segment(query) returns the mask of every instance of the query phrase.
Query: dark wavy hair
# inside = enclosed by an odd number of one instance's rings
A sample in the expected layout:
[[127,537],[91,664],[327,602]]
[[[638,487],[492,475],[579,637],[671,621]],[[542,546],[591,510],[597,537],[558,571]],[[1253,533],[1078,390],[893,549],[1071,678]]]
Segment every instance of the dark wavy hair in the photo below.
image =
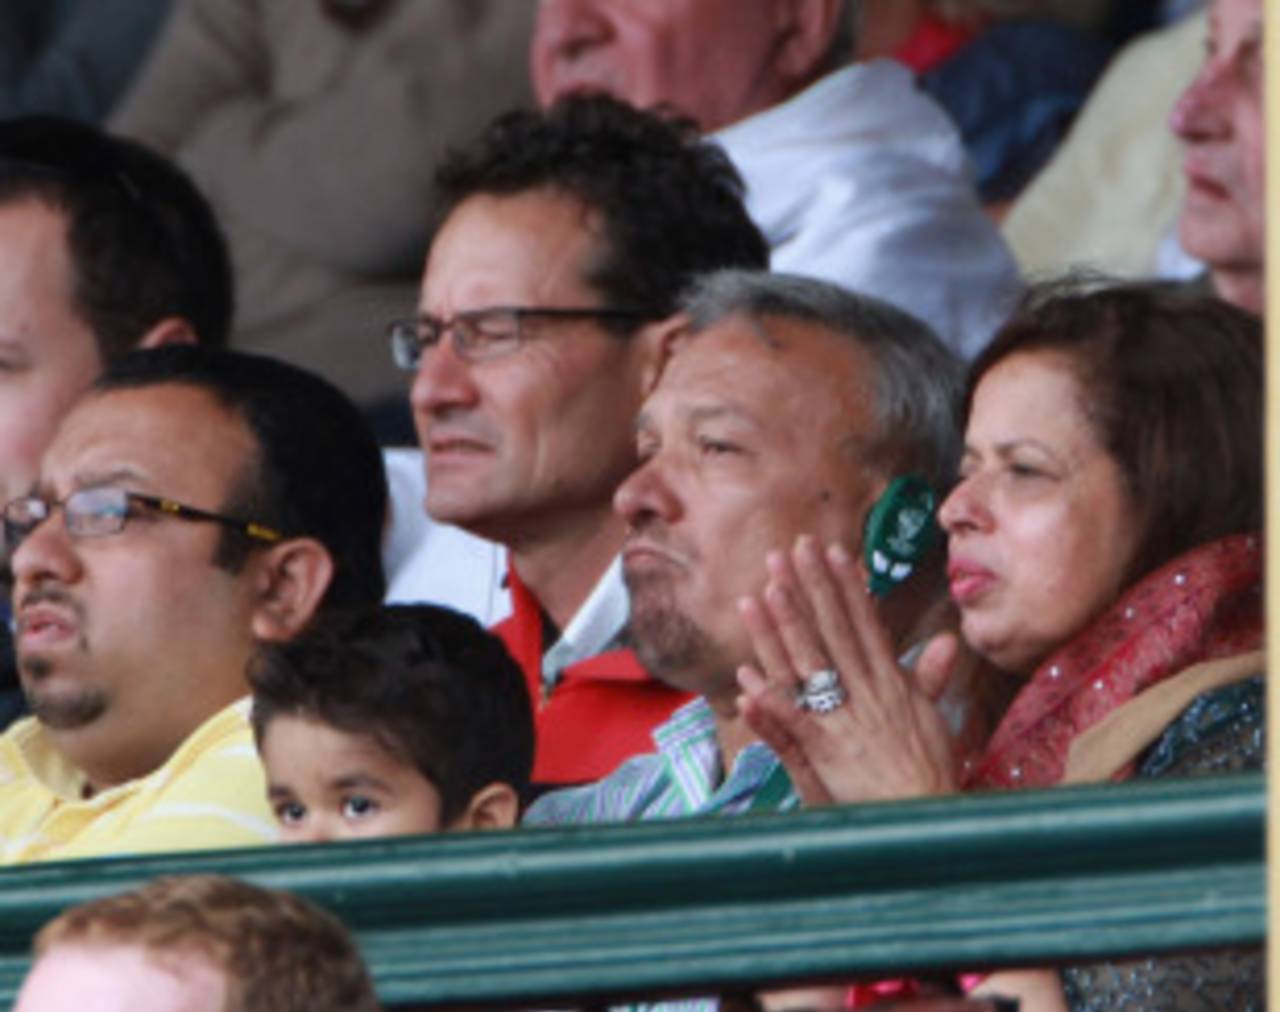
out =
[[72,271],[72,307],[95,334],[103,361],[109,361],[135,347],[150,328],[169,316],[186,320],[202,344],[226,345],[235,307],[232,268],[226,240],[209,204],[186,174],[168,159],[132,141],[108,135],[94,127],[58,117],[34,116],[0,121],[0,205],[35,199],[65,216]]
[[1035,286],[971,367],[965,413],[967,417],[978,382],[997,364],[1013,354],[1042,351],[1060,353],[1072,363],[1085,399],[1084,408],[1102,443],[1121,468],[1133,500],[1142,511],[1143,538],[1128,579],[1133,580],[1193,547],[1231,534],[1261,531],[1264,513],[1263,435],[1265,402],[1262,325],[1256,317],[1215,297],[1160,283],[1119,284],[1085,276]]
[[[353,403],[331,383],[294,365],[266,357],[194,345],[173,345],[132,352],[110,364],[93,388],[100,392],[175,384],[202,390],[244,422],[258,449],[230,490],[221,511],[270,526],[290,537],[314,537],[326,547],[334,562],[334,575],[321,604],[327,608],[376,604],[386,593],[380,541],[387,512],[387,487],[382,455],[368,423]],[[236,572],[256,544],[237,531],[224,530],[214,562]]]
[[471,146],[450,153],[435,175],[445,218],[462,202],[477,194],[509,196],[543,188],[578,201],[601,222],[601,249],[586,278],[611,305],[651,310],[655,316],[674,313],[680,293],[696,275],[725,267],[766,269],[769,255],[767,242],[744,209],[742,180],[726,155],[715,145],[700,140],[694,122],[663,113],[641,111],[605,95],[574,95],[557,102],[546,111],[518,110],[498,117]]
[[440,793],[442,822],[449,823],[463,813],[474,795],[491,783],[506,783],[526,797],[533,759],[534,737],[533,716],[524,677],[501,641],[466,616],[443,607],[406,604],[323,615],[293,641],[261,644],[248,672],[254,695],[252,723],[259,746],[272,721],[281,715],[305,715],[346,733],[371,736],[390,753],[416,768]]

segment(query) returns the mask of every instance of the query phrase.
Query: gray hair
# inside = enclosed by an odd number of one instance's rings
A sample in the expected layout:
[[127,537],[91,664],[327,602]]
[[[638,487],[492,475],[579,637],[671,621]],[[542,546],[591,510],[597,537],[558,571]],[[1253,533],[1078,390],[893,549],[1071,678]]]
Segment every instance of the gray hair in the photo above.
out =
[[815,324],[851,340],[870,353],[878,368],[874,383],[879,438],[870,449],[871,456],[892,475],[914,473],[924,476],[941,494],[952,484],[960,452],[959,410],[963,392],[964,365],[921,320],[887,303],[819,279],[780,273],[726,270],[700,276],[681,299],[681,310],[688,316],[692,333],[697,334],[730,317],[791,319]]

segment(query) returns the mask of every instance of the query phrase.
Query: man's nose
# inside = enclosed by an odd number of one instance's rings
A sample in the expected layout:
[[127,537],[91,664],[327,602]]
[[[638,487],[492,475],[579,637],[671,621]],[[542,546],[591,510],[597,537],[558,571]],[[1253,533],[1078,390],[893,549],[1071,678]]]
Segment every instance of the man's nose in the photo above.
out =
[[434,415],[449,408],[472,406],[478,399],[478,389],[474,383],[471,364],[458,355],[453,338],[447,337],[431,347],[423,349],[420,363],[411,388],[410,403],[415,413]]
[[1174,133],[1185,141],[1201,140],[1219,136],[1227,128],[1228,120],[1225,114],[1225,97],[1222,86],[1226,69],[1223,64],[1210,57],[1204,64],[1195,78],[1182,94],[1175,104],[1170,117],[1170,126]]
[[50,579],[72,584],[81,574],[80,557],[66,528],[63,518],[56,511],[29,531],[10,556],[16,595]]
[[655,457],[644,462],[624,480],[615,492],[613,503],[615,512],[623,518],[631,528],[640,528],[648,518],[658,518],[668,523],[678,519],[682,512],[681,503],[665,474],[659,458]]

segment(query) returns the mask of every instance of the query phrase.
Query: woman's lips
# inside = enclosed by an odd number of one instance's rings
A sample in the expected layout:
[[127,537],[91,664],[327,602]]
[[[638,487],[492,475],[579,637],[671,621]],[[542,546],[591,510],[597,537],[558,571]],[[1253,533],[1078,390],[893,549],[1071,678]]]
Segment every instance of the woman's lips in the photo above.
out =
[[985,594],[996,581],[995,574],[985,567],[966,560],[958,560],[949,563],[947,570],[950,592],[953,599],[960,606],[973,603]]

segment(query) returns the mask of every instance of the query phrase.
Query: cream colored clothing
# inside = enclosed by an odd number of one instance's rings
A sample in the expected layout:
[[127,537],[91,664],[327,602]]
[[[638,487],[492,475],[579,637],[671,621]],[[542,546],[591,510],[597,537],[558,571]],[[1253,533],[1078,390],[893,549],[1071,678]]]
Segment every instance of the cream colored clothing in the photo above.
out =
[[38,721],[30,717],[12,726],[0,739],[0,864],[16,864],[34,861],[260,845],[276,840],[275,822],[265,796],[265,782],[248,723],[249,699],[244,699],[214,715],[198,728],[159,769],[140,779],[124,783],[83,800],[85,777],[55,750]]
[[433,214],[433,174],[444,150],[471,140],[496,113],[529,101],[527,50],[536,4],[519,0],[388,0],[386,12],[362,30],[349,29],[326,13],[320,0],[178,0],[164,32],[111,126],[172,156],[190,172],[212,202],[227,232],[235,265],[239,303],[233,345],[289,359],[320,372],[359,399],[405,392],[383,336],[387,320],[413,312]]
[[[1003,231],[1024,273],[1033,279],[1056,275],[1068,268],[1082,266],[1123,277],[1195,273],[1191,263],[1176,268],[1177,259],[1161,248],[1173,235],[1184,192],[1179,143],[1168,125],[1173,104],[1195,75],[1202,60],[1207,18],[1202,13],[1131,43],[1114,61],[1095,89],[1068,137],[1051,162],[1023,193],[1004,220]],[[1162,255],[1171,268],[1161,269]]]

